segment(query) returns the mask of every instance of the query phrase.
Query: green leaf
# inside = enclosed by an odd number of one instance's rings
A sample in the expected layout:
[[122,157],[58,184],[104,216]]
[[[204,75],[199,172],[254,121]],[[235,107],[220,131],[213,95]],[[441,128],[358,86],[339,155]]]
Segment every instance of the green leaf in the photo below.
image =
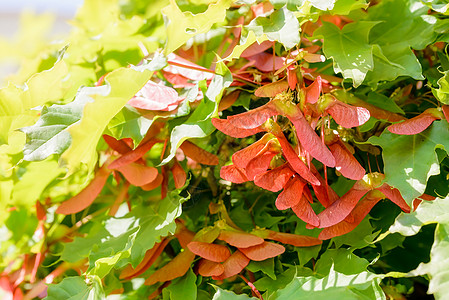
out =
[[341,31],[336,25],[330,23],[324,22],[322,27],[318,28],[314,33],[314,37],[318,37],[322,36],[324,40],[323,49],[325,56],[334,60],[334,70],[338,73],[342,73],[343,77],[352,79],[354,87],[358,86],[363,82],[368,71],[373,70],[373,47],[368,42],[368,37],[370,30],[379,22],[373,22],[361,21],[347,24]]
[[49,107],[44,107],[41,112],[41,116],[37,122],[32,126],[21,128],[21,131],[27,135],[27,142],[23,150],[24,156],[24,160],[32,161],[42,160],[53,154],[62,154],[70,145],[71,141],[71,137],[69,133],[66,129],[71,125],[75,123],[81,119],[83,110],[86,103],[94,101],[89,95],[102,94],[107,94],[108,90],[106,86],[101,87],[84,87],[80,89],[74,101],[65,105],[53,105]]
[[133,107],[126,105],[110,122],[108,125],[108,129],[113,137],[117,139],[129,138],[133,138],[134,145],[138,145],[142,140],[150,127],[154,120],[151,120],[144,117],[139,113]]
[[289,267],[288,269],[284,270],[277,275],[275,280],[269,277],[263,277],[255,282],[253,283],[259,291],[266,291],[268,295],[276,292],[276,291],[285,287],[297,276],[311,276],[314,272],[308,268],[304,267],[296,266],[298,267]]
[[364,248],[369,245],[374,241],[378,234],[377,232],[373,232],[374,229],[370,222],[370,216],[366,216],[362,221],[355,229],[344,235],[332,238],[332,242],[336,244],[337,249],[343,245],[349,245],[353,249],[359,249]]
[[180,299],[189,300],[197,300],[197,288],[196,281],[197,277],[193,272],[191,268],[184,276],[173,281],[168,287],[163,290],[164,295],[164,299],[171,300],[176,300]]
[[271,41],[277,41],[283,44],[286,49],[290,49],[300,43],[300,36],[299,34],[300,30],[298,21],[291,11],[284,7],[283,8],[275,11],[269,17],[264,17],[260,16],[251,21],[245,28],[250,31],[253,31],[256,35],[256,37],[263,37],[264,35]]
[[85,281],[81,277],[75,276],[77,277],[70,277],[64,278],[61,282],[57,284],[53,284],[49,285],[47,292],[48,294],[45,300],[58,300],[62,299],[79,300],[85,300],[89,299],[89,295],[91,290],[87,285]]
[[356,10],[362,8],[366,9],[368,5],[365,0],[337,0],[334,5],[333,9],[330,12],[335,15],[348,15],[351,11]]
[[135,267],[140,263],[144,256],[146,251],[150,249],[165,236],[175,233],[176,229],[175,219],[181,215],[182,211],[182,204],[188,198],[182,198],[175,192],[170,192],[168,197],[156,204],[149,206],[142,205],[133,208],[131,212],[120,218],[109,218],[97,224],[89,230],[88,236],[82,238],[76,237],[72,243],[66,244],[60,258],[69,262],[75,262],[80,259],[88,256],[90,267],[87,274],[96,275],[102,278],[108,274],[115,267],[121,267],[130,262]]
[[110,235],[102,223],[101,223],[97,222],[94,222],[90,225],[88,235],[85,237],[75,237],[73,242],[67,243],[64,244],[64,248],[61,254],[61,260],[71,263],[74,263],[84,258],[88,257],[90,252],[93,248],[93,247],[101,242],[101,240],[108,238]]
[[93,170],[97,159],[96,146],[103,132],[110,121],[125,105],[144,85],[148,81],[153,72],[147,71],[140,72],[129,68],[120,68],[108,74],[105,78],[106,85],[109,93],[102,93],[106,90],[101,89],[101,93],[90,95],[94,101],[85,105],[81,120],[67,129],[72,138],[72,142],[68,149],[61,156],[62,161],[68,165],[69,173],[79,168],[80,164],[83,163],[87,165],[89,171]]
[[443,76],[437,81],[437,83],[439,87],[438,89],[433,89],[432,87],[432,91],[434,95],[442,104],[449,105],[449,71],[445,71]]
[[423,0],[421,1],[429,7],[438,12],[442,13],[446,15],[448,14],[449,4],[447,1],[443,0]]
[[448,123],[444,120],[440,121],[436,121],[426,130],[416,135],[397,135],[385,130],[379,137],[373,136],[367,141],[371,144],[381,146],[383,150],[382,154],[384,162],[385,182],[399,190],[406,202],[410,205],[414,199],[424,193],[427,181],[431,175],[439,174],[440,171],[439,162],[435,153],[435,148],[443,148],[447,151],[449,148],[449,130]]
[[276,275],[274,269],[274,258],[270,258],[262,261],[250,261],[250,262],[246,268],[247,269],[252,272],[262,271],[265,275],[269,276],[271,279],[276,280]]
[[368,99],[367,97],[366,102],[388,111],[401,114],[405,114],[403,110],[399,107],[393,99],[381,94],[373,92],[372,92],[368,94]]
[[421,263],[416,270],[410,272],[414,275],[428,275],[430,279],[429,286],[427,293],[435,295],[435,299],[445,299],[449,292],[449,275],[448,271],[449,265],[449,259],[447,255],[449,248],[449,222],[439,223],[435,230],[435,238],[431,250],[431,259],[429,263]]
[[67,86],[71,82],[63,81],[67,75],[67,64],[62,60],[58,60],[51,69],[37,73],[30,77],[22,89],[10,83],[7,87],[0,89],[0,143],[10,143],[15,140],[12,136],[23,135],[23,133],[14,130],[31,125],[37,116],[37,112],[30,109],[52,102],[60,100],[65,96],[67,90]]
[[400,76],[409,76],[415,79],[420,80],[425,79],[422,75],[422,69],[418,60],[411,49],[407,46],[403,46],[391,47],[387,45],[383,48],[377,44],[373,45],[374,63],[373,71],[368,73],[365,80],[372,85],[376,85],[380,81],[391,81]]
[[328,276],[323,278],[309,277],[296,277],[284,288],[277,291],[269,298],[270,300],[281,299],[340,299],[344,300],[353,299],[385,299],[385,296],[379,286],[382,275],[377,275],[367,271],[352,275],[347,275],[337,272],[332,267]]
[[230,291],[225,290],[215,285],[211,284],[216,290],[216,292],[213,297],[212,300],[241,300],[252,299],[256,299],[258,298],[250,297],[244,294],[238,295]]
[[404,236],[411,236],[417,234],[420,230],[422,226],[427,225],[432,223],[449,224],[449,198],[442,199],[437,197],[434,201],[423,201],[414,212],[408,213],[401,213],[396,219],[393,225],[389,229],[389,233],[399,233]]
[[447,270],[449,267],[449,261],[446,256],[449,250],[449,198],[442,199],[437,197],[434,201],[423,201],[414,212],[408,214],[402,213],[396,218],[395,222],[389,229],[388,233],[399,233],[404,236],[409,236],[416,235],[420,230],[422,226],[433,223],[437,223],[434,235],[434,242],[431,249],[430,256],[430,262],[426,263],[422,263],[414,270],[409,273],[409,276],[429,275],[430,280],[428,293],[434,294],[436,299],[444,299],[449,291]]
[[400,1],[392,0],[385,0],[370,9],[367,20],[378,22],[378,25],[371,30],[369,40],[371,44],[378,44],[381,46],[387,46],[391,49],[401,49],[404,45],[418,50],[423,49],[429,44],[433,42],[436,36],[434,29],[437,19],[435,16],[427,15],[428,8],[419,1],[413,0]]
[[333,266],[335,271],[346,275],[350,275],[360,273],[367,270],[369,263],[366,259],[359,257],[352,253],[352,251],[348,249],[341,248],[339,249],[327,249],[316,263],[315,268],[316,273],[324,276],[328,275]]
[[164,51],[166,55],[171,53],[180,47],[192,37],[198,34],[208,32],[215,23],[221,22],[225,21],[226,11],[230,6],[232,2],[231,0],[220,0],[215,3],[210,4],[205,12],[194,14],[188,11],[184,12],[179,8],[175,0],[170,0],[170,5],[164,8],[161,12],[168,18],[167,31],[167,42]]
[[370,32],[369,42],[374,45],[374,69],[367,76],[366,81],[376,85],[378,81],[386,80],[389,81],[401,76],[409,76],[415,79],[420,80],[424,79],[421,73],[421,66],[411,49],[423,49],[428,45],[434,42],[436,37],[435,28],[437,21],[436,17],[427,14],[428,8],[420,2],[415,0],[401,1],[388,0],[370,8],[367,20],[380,22]]
[[12,204],[28,207],[33,207],[35,203],[40,197],[45,188],[58,176],[63,173],[64,170],[60,168],[57,162],[52,160],[45,160],[45,161],[29,163],[26,167],[26,172],[22,175],[20,179],[14,186],[12,193]]

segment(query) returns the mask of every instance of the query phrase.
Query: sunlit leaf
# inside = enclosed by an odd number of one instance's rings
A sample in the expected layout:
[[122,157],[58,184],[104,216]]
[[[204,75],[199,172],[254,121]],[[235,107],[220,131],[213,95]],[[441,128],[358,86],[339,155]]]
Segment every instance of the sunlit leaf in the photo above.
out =
[[348,24],[341,30],[335,25],[330,23],[323,23],[323,26],[316,30],[314,34],[317,37],[322,36],[324,39],[323,51],[327,58],[332,58],[334,62],[334,69],[336,73],[342,73],[344,78],[351,78],[355,87],[359,86],[364,80],[368,71],[373,70],[374,66],[373,57],[373,48],[368,41],[369,34],[371,30],[378,22],[359,21]]
[[218,2],[210,4],[208,8],[205,12],[197,14],[193,14],[189,11],[183,12],[174,0],[170,0],[170,5],[164,8],[162,12],[169,20],[167,27],[167,43],[165,49],[165,54],[171,53],[181,46],[195,35],[208,32],[213,25],[224,20],[226,15],[226,11],[231,4],[231,0],[219,0]]
[[[96,146],[104,130],[109,122],[122,108],[126,103],[148,80],[152,72],[148,71],[140,72],[134,70],[130,68],[121,68],[112,72],[105,77],[107,85],[107,92],[90,95],[94,101],[85,105],[83,112],[83,116],[80,121],[72,125],[68,130],[72,138],[71,146],[62,154],[61,158],[67,165],[71,172],[78,168],[80,163],[87,164],[90,171],[93,167],[97,159]],[[101,114],[97,113],[101,110]]]
[[300,40],[299,31],[299,23],[293,13],[286,8],[282,8],[273,12],[270,16],[266,17],[261,16],[256,18],[249,23],[246,27],[249,31],[254,31],[258,37],[265,34],[270,41],[277,41],[281,43],[288,49],[293,47],[298,44]]
[[432,125],[426,130],[416,135],[396,135],[386,131],[383,132],[379,138],[374,136],[369,139],[370,143],[381,146],[383,150],[382,154],[384,163],[385,182],[400,191],[405,201],[410,205],[413,200],[423,194],[425,190],[427,181],[430,176],[440,173],[439,163],[435,154],[435,148],[444,147],[444,149],[449,149],[449,145],[446,138],[441,138],[449,136],[448,122],[443,121],[434,121]]

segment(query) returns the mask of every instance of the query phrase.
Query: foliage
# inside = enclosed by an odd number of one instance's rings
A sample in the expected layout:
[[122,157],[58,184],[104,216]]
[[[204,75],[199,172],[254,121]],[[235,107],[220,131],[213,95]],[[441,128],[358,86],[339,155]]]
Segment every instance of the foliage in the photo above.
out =
[[[156,0],[86,0],[72,22],[72,31],[62,39],[47,41],[41,31],[49,27],[49,16],[23,15],[23,30],[13,42],[2,40],[1,62],[12,58],[20,63],[20,68],[0,90],[0,228],[0,299],[116,299],[217,299],[289,299],[305,297],[313,299],[402,299],[413,297],[444,299],[447,293],[448,243],[449,106],[447,5],[440,1],[386,0],[367,2],[360,0]],[[32,55],[21,51],[28,41],[33,44]]]

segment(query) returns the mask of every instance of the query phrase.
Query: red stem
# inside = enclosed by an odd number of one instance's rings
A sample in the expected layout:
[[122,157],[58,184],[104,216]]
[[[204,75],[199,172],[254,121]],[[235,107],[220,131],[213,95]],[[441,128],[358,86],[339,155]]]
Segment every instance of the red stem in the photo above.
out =
[[258,297],[261,300],[263,300],[263,298],[260,293],[254,285],[254,284],[244,277],[243,275],[239,274],[239,275],[247,284],[251,289],[254,296]]

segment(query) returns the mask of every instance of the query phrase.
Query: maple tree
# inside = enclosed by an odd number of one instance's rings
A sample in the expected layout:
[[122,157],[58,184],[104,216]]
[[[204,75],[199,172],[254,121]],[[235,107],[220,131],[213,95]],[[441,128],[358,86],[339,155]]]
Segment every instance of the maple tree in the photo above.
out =
[[[31,31],[30,23],[42,26],[48,22],[45,16],[28,15],[17,41],[1,40],[0,58],[16,57],[21,66],[0,90],[0,202],[3,208],[0,217],[0,299],[167,299],[322,299],[369,299],[444,298],[449,291],[446,280],[449,222],[449,156],[449,102],[448,5],[432,0],[384,0],[368,2],[363,0],[156,0],[86,0],[72,21],[73,29],[66,37],[49,41]],[[26,48],[25,41],[35,44],[32,55],[10,50]]]

